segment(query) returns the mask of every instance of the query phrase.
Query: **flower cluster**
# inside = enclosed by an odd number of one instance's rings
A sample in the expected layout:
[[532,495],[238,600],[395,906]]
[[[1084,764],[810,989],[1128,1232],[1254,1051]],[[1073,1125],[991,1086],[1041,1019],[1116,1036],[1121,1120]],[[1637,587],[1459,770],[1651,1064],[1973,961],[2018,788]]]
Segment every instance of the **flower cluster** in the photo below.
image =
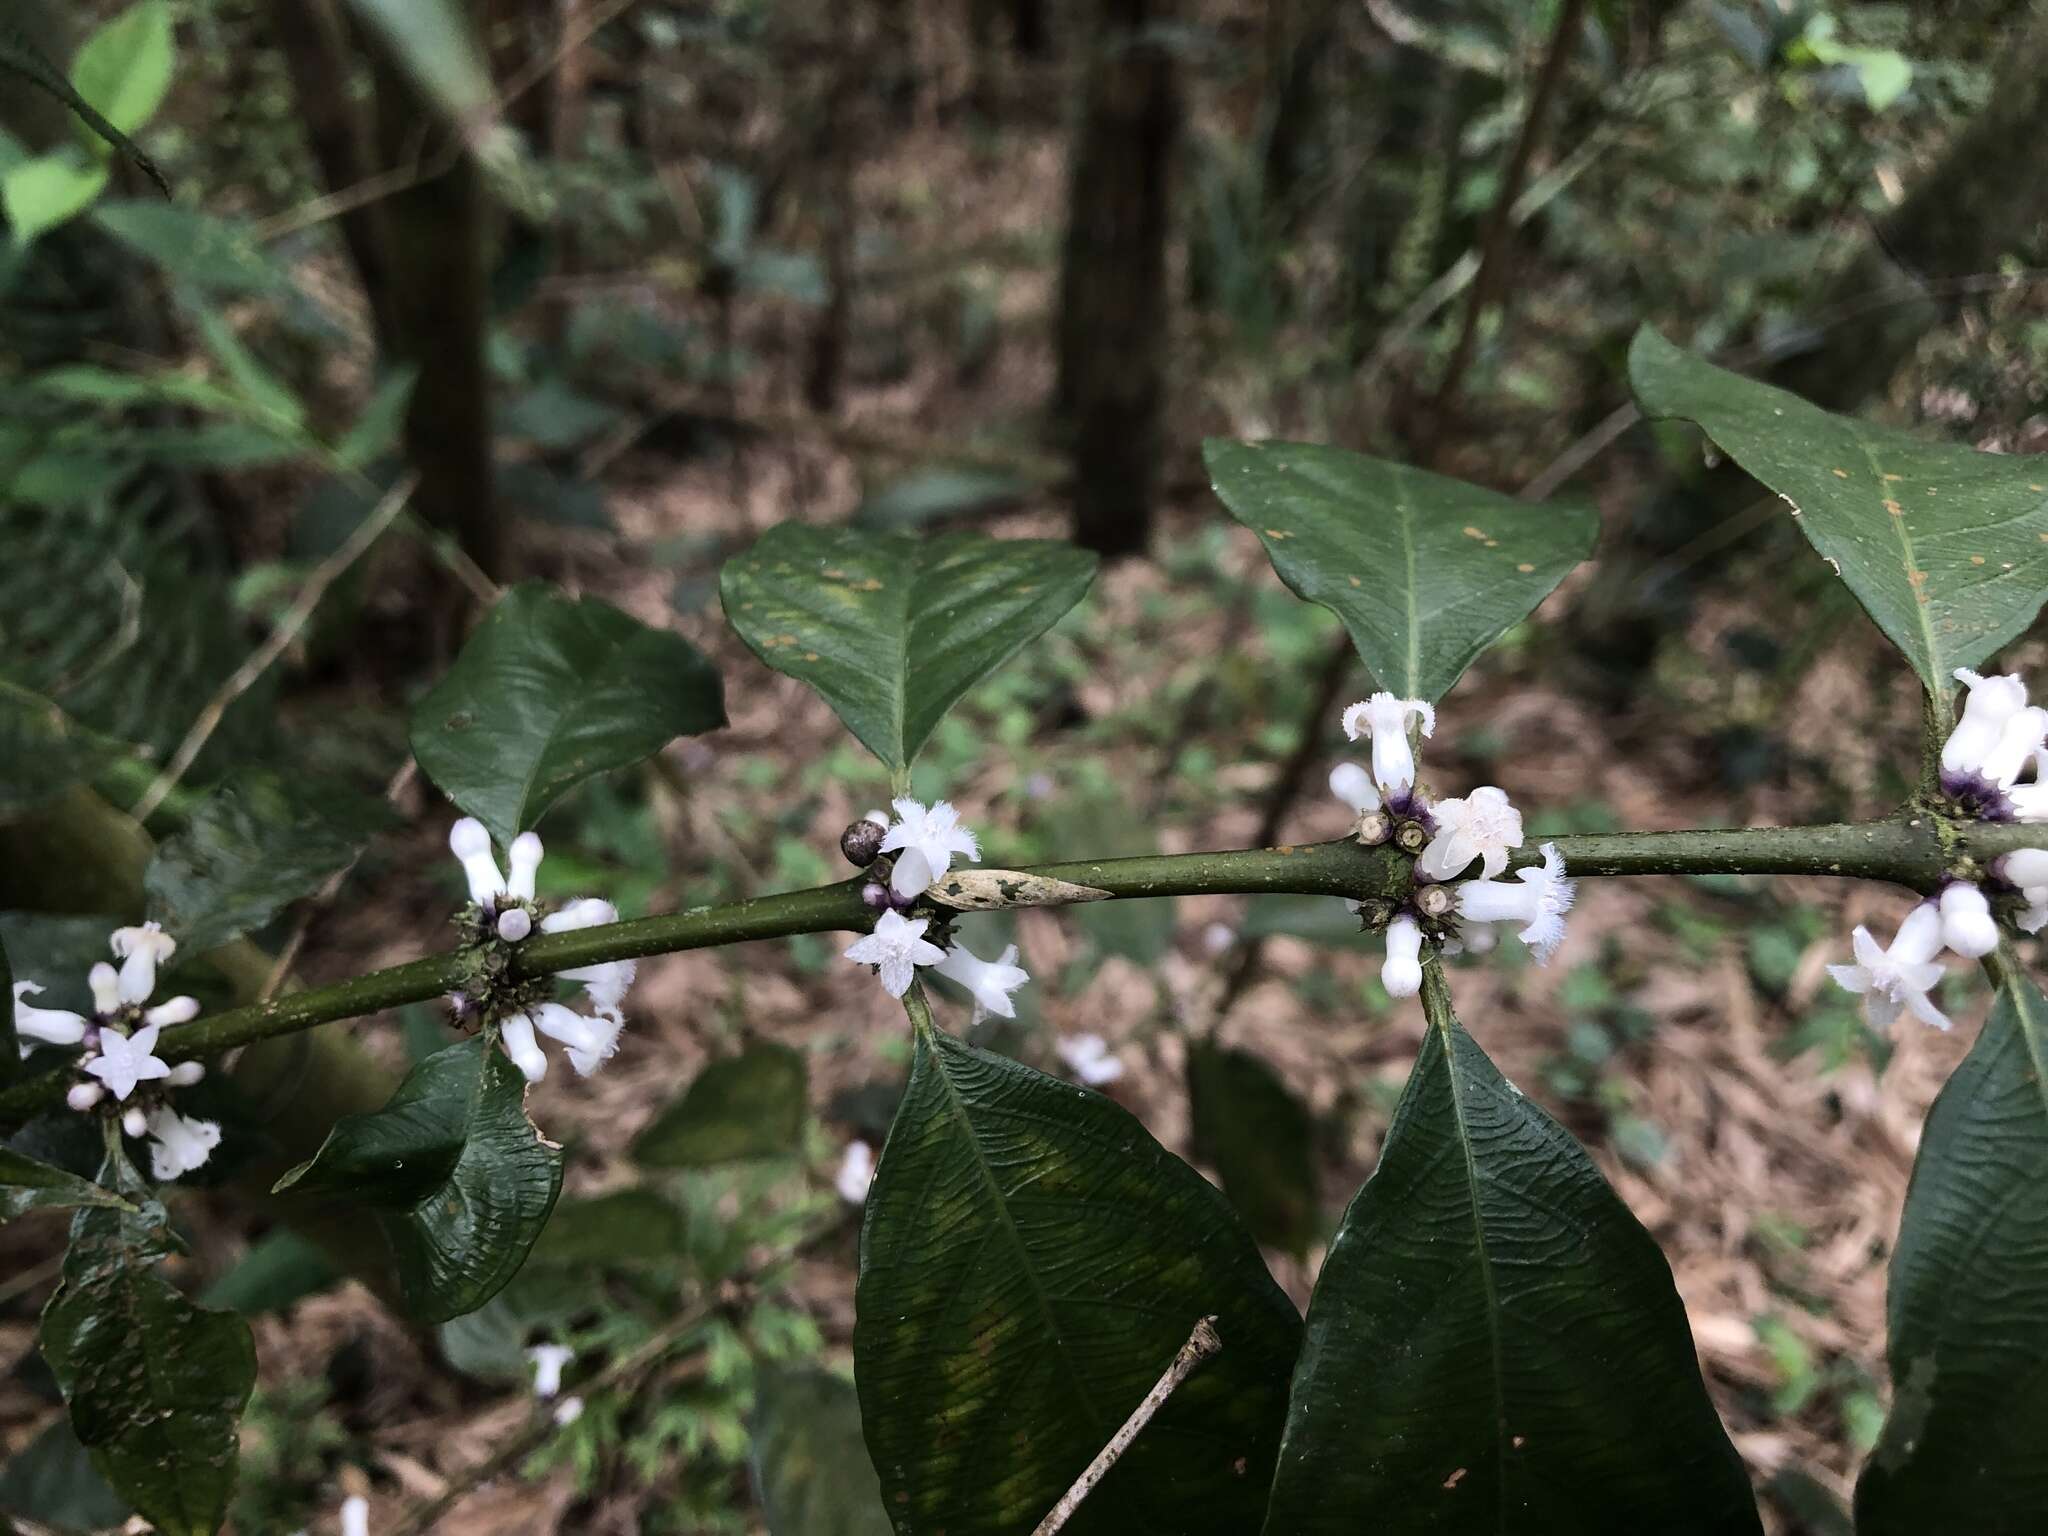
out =
[[[863,888],[863,901],[880,912],[872,931],[844,950],[845,959],[873,968],[890,996],[902,998],[923,966],[963,988],[973,1000],[975,1023],[988,1016],[1015,1017],[1012,995],[1029,980],[1014,945],[1007,946],[994,961],[983,960],[950,935],[942,919],[936,942],[926,937],[935,920],[904,915],[936,880],[947,874],[956,855],[978,862],[981,850],[973,834],[960,825],[957,810],[945,800],[926,806],[910,798],[893,801],[894,820],[877,809],[849,828],[840,845],[850,859],[877,874]],[[885,877],[880,860],[892,854]]]
[[[577,1075],[589,1075],[614,1054],[624,1025],[623,1000],[635,977],[637,962],[627,959],[564,970],[560,976],[582,984],[593,1011],[586,1016],[550,999],[519,997],[501,1011],[460,992],[452,999],[458,1018],[473,1016],[480,1008],[496,1012],[499,1038],[511,1060],[531,1083],[543,1079],[549,1064],[535,1034],[560,1043]],[[544,852],[541,840],[531,831],[518,835],[507,850],[508,875],[498,869],[488,831],[477,819],[464,817],[451,828],[450,847],[465,871],[472,907],[466,916],[477,942],[517,946],[534,932],[557,933],[618,922],[620,916],[611,902],[586,897],[549,912],[535,898],[537,874]]]
[[155,1055],[162,1031],[196,1018],[200,1005],[190,996],[174,997],[151,1007],[159,966],[175,954],[176,941],[155,922],[114,930],[108,942],[119,967],[102,960],[87,975],[94,1011],[92,1017],[30,1004],[24,1000],[45,990],[31,980],[17,981],[13,987],[13,1021],[25,1056],[29,1041],[83,1049],[76,1064],[81,1079],[67,1092],[67,1104],[80,1113],[117,1113],[124,1132],[132,1138],[149,1137],[153,1177],[163,1182],[202,1166],[222,1137],[218,1123],[180,1115],[164,1100],[168,1090],[199,1083],[206,1069],[196,1061],[172,1065]]
[[1350,741],[1371,740],[1371,770],[1346,761],[1330,773],[1330,789],[1355,814],[1354,835],[1365,845],[1391,842],[1414,858],[1412,886],[1401,900],[1360,907],[1369,924],[1386,928],[1386,954],[1381,980],[1391,996],[1414,996],[1421,988],[1424,940],[1481,953],[1496,945],[1500,927],[1509,927],[1543,964],[1562,940],[1575,889],[1555,845],[1543,844],[1540,862],[1504,880],[1511,852],[1524,842],[1521,815],[1501,789],[1485,785],[1464,796],[1431,801],[1417,785],[1417,768],[1409,737],[1409,721],[1418,721],[1422,737],[1433,735],[1437,720],[1430,704],[1379,692],[1345,710],[1342,723]]
[[[1852,933],[1853,963],[1827,967],[1837,984],[1862,998],[1866,1019],[1873,1028],[1885,1029],[1905,1011],[1935,1028],[1948,1029],[1951,1023],[1930,998],[1946,971],[1938,958],[1945,950],[1971,960],[1990,954],[2000,942],[1991,897],[2011,898],[2016,926],[2031,934],[2048,925],[2048,850],[2020,850],[1996,860],[1982,883],[1954,877],[1905,917],[1889,947],[1883,946],[1860,924]],[[1949,810],[1960,818],[1999,822],[2048,822],[2048,709],[2029,705],[2024,679],[2014,674],[1987,676],[1959,668],[1953,676],[1967,688],[1961,717],[1944,743],[1940,757],[1940,790]]]

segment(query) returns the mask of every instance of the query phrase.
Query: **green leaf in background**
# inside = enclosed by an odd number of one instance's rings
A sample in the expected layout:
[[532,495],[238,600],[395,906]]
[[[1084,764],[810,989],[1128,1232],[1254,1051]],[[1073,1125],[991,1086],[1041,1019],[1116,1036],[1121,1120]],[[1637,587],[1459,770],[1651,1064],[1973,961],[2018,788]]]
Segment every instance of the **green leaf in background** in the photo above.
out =
[[676,737],[718,728],[726,722],[717,670],[680,636],[646,626],[604,602],[564,597],[536,583],[507,592],[473,633],[448,674],[418,703],[411,718],[411,745],[422,770],[459,808],[482,821],[502,846],[533,826],[556,799],[584,779],[647,759]]
[[1528,615],[1591,551],[1599,524],[1590,509],[1567,505],[1539,506],[1417,469],[1328,447],[1279,442],[1211,440],[1203,448],[1212,486],[1233,517],[1258,535],[1276,572],[1294,593],[1339,615],[1379,687],[1408,699],[1439,700],[1483,649]]
[[136,164],[168,198],[172,194],[168,183],[159,168],[128,136],[106,118],[94,104],[83,97],[42,48],[7,17],[0,17],[0,71],[25,81],[63,103],[103,141],[114,146]]
[[104,200],[94,212],[95,222],[174,277],[207,292],[236,296],[274,293],[289,286],[290,276],[271,259],[246,221],[150,198]]
[[41,1529],[76,1536],[122,1527],[132,1509],[110,1489],[66,1420],[60,1417],[0,1468],[0,1514],[36,1522]]
[[657,1167],[700,1167],[756,1158],[793,1155],[799,1150],[802,1130],[808,1112],[806,1063],[800,1052],[775,1042],[755,1041],[735,1056],[709,1062],[679,1099],[673,1102],[635,1139],[632,1151],[638,1161]]
[[334,1196],[361,1207],[385,1244],[406,1310],[422,1321],[441,1322],[482,1306],[517,1273],[552,1211],[561,1181],[561,1149],[545,1141],[525,1114],[523,1076],[491,1041],[479,1036],[450,1045],[413,1068],[382,1110],[339,1120],[314,1158],[282,1176],[275,1189],[305,1196]]
[[392,370],[381,381],[360,415],[345,435],[334,447],[335,459],[344,470],[362,471],[395,446],[399,439],[417,380],[418,368],[407,363]]
[[670,1261],[687,1250],[688,1225],[684,1212],[650,1188],[628,1187],[592,1197],[559,1202],[529,1260],[529,1266],[557,1265],[586,1270]]
[[245,404],[245,413],[270,430],[289,436],[303,433],[306,410],[294,391],[255,356],[223,316],[209,308],[198,308],[194,316],[201,339],[226,378],[232,390]]
[[1893,1401],[1881,1440],[1858,1480],[1855,1504],[1856,1529],[1865,1536],[1920,1536],[1940,1530],[1978,1536],[2033,1536],[2048,1509],[2048,1371],[2048,1000],[2007,953],[1996,1006],[1967,1058],[1953,1073],[1928,1115],[1890,1268],[1887,1306]]
[[108,169],[100,163],[80,164],[70,154],[60,151],[26,160],[0,175],[0,203],[16,245],[23,248],[43,234],[75,218],[89,208],[108,183]]
[[47,697],[0,679],[0,820],[12,818],[44,804],[113,757],[125,754],[126,747],[80,724]]
[[225,1518],[237,1474],[237,1423],[255,1380],[254,1344],[247,1324],[239,1315],[197,1307],[163,1276],[158,1264],[172,1250],[163,1210],[126,1162],[115,1159],[101,1177],[137,1203],[139,1210],[86,1209],[76,1216],[59,1286],[42,1313],[40,1344],[67,1402],[73,1431],[109,1484],[165,1536],[212,1536]]
[[1107,1099],[924,1028],[917,1032],[912,1075],[866,1204],[853,1352],[867,1442],[898,1532],[1016,1536],[1041,1518],[1147,1394],[1202,1316],[1216,1314],[1223,1348],[1183,1384],[1066,1525],[1065,1536],[1123,1536],[1132,1531],[1231,1536],[1257,1529],[1264,1505],[1301,1323],[1219,1191],[1156,1143],[1134,1117]]
[[880,1487],[864,1443],[857,1394],[850,1381],[817,1368],[768,1367],[759,1372],[750,1429],[749,1469],[767,1536],[889,1536],[893,1528],[882,1503]]
[[13,974],[4,939],[0,939],[0,1086],[4,1086],[22,1072],[19,1042],[14,1023]]
[[997,540],[974,534],[900,535],[784,524],[723,566],[720,592],[727,617],[751,649],[769,666],[817,688],[848,728],[900,778],[948,707],[1078,603],[1094,576],[1096,556],[1064,544],[1037,540]]
[[420,88],[454,124],[474,124],[479,117],[493,112],[495,99],[489,70],[480,44],[456,0],[351,0],[355,12],[380,36]]
[[[170,6],[163,0],[143,0],[97,30],[76,55],[71,74],[73,87],[120,133],[133,135],[155,115],[171,83],[175,53]],[[95,133],[91,147],[101,149],[102,141]]]
[[1348,1210],[1316,1284],[1265,1531],[1271,1536],[1311,1536],[1373,1528],[1454,1536],[1581,1532],[1714,1536],[1762,1532],[1742,1466],[1706,1397],[1683,1307],[1661,1252],[1568,1133],[1506,1081],[1453,1016],[1440,964],[1424,970],[1429,1031],[1382,1150],[1380,1164]]
[[1961,444],[1929,442],[1903,432],[1827,412],[1786,392],[1716,367],[1645,327],[1629,350],[1631,382],[1646,415],[1692,420],[1748,473],[1790,502],[1801,532],[1832,565],[1945,709],[1955,690],[1954,669],[1978,665],[2029,626],[2048,594],[2048,458],[1982,453]]
[[252,1244],[245,1255],[201,1293],[202,1304],[253,1316],[279,1311],[311,1295],[333,1288],[346,1278],[324,1251],[292,1230],[279,1226]]
[[1303,1259],[1319,1233],[1319,1173],[1315,1155],[1314,1123],[1307,1108],[1264,1060],[1252,1053],[1203,1039],[1190,1043],[1186,1068],[1196,1156],[1216,1169],[1231,1203],[1260,1242]]
[[143,877],[148,914],[191,951],[203,952],[265,925],[292,903],[350,864],[371,837],[392,825],[395,819],[383,800],[327,780],[253,769],[241,771],[202,801],[181,831],[158,846]]
[[100,1185],[0,1145],[0,1224],[35,1209],[94,1207],[133,1209],[125,1199]]
[[939,520],[988,512],[1018,503],[1037,489],[1032,481],[1011,471],[940,465],[917,470],[865,494],[851,521],[859,527],[887,530],[916,529]]

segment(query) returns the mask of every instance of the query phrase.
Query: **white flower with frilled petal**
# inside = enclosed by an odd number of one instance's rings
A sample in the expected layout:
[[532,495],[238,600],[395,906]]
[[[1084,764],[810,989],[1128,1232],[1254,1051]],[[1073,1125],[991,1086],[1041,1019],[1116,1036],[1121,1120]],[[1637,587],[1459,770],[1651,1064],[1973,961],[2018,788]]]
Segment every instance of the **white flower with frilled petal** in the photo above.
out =
[[1541,844],[1542,864],[1518,870],[1513,881],[1478,880],[1465,882],[1456,888],[1457,907],[1461,917],[1482,923],[1511,923],[1520,925],[1518,936],[1542,964],[1547,962],[1564,937],[1564,915],[1569,911],[1575,896],[1575,884],[1566,877],[1564,861],[1553,843]]
[[1346,708],[1342,721],[1347,738],[1355,742],[1368,735],[1372,743],[1372,775],[1380,791],[1387,796],[1407,794],[1415,782],[1416,764],[1408,736],[1408,724],[1411,718],[1419,720],[1423,737],[1433,736],[1436,721],[1433,706],[1422,700],[1402,700],[1384,690]]
[[1935,957],[1943,946],[1942,918],[1934,902],[1919,904],[1905,919],[1889,948],[1880,947],[1866,928],[1858,924],[1851,935],[1855,964],[1827,966],[1830,975],[1845,991],[1862,996],[1866,1019],[1874,1029],[1886,1029],[1907,1009],[1923,1022],[1944,1031],[1952,1025],[1933,1003],[1929,995],[1945,974]]
[[1497,879],[1507,868],[1509,850],[1523,846],[1523,819],[1504,791],[1494,786],[1481,786],[1465,797],[1440,800],[1429,809],[1437,830],[1416,861],[1419,876],[1442,883],[1464,872],[1474,859],[1480,860],[1484,879]]
[[1014,1019],[1015,1007],[1010,996],[1030,980],[1028,973],[1015,963],[1020,953],[1016,944],[1007,945],[995,961],[983,961],[956,940],[934,968],[935,972],[967,990],[974,1000],[973,1022],[978,1023],[987,1015]]
[[529,1348],[526,1353],[533,1372],[535,1396],[543,1400],[552,1399],[559,1393],[564,1370],[575,1358],[574,1351],[567,1346],[543,1344]]
[[1099,1087],[1120,1080],[1125,1072],[1124,1063],[1108,1047],[1102,1036],[1093,1032],[1060,1037],[1054,1047],[1060,1059],[1081,1082],[1092,1087]]
[[159,1181],[168,1181],[202,1166],[221,1140],[221,1127],[216,1122],[183,1116],[164,1105],[148,1113],[145,1130],[151,1139],[151,1166],[153,1176]]
[[140,926],[116,929],[110,936],[110,945],[115,956],[122,961],[117,980],[116,994],[120,1004],[135,1005],[146,1002],[155,990],[157,966],[173,956],[177,947],[175,941],[153,921]]
[[922,894],[933,882],[947,873],[956,854],[978,863],[981,854],[974,834],[959,825],[958,811],[946,800],[935,801],[929,808],[915,800],[906,798],[892,801],[897,820],[886,829],[879,850],[896,854],[890,885],[899,897],[911,898]]
[[1945,742],[1941,754],[1941,768],[1951,774],[1983,774],[1984,765],[1999,745],[2009,721],[2027,707],[2027,688],[2022,678],[2015,674],[1984,676],[1968,669],[1957,669],[1953,675],[1968,688],[1962,715]]
[[[64,1010],[40,1008],[23,1002],[23,997],[42,993],[45,989],[32,981],[23,980],[13,983],[13,1021],[17,1035],[23,1039],[58,1045],[77,1045],[82,1041],[90,1021],[81,1015]],[[21,1054],[28,1054],[25,1044]]]
[[[559,973],[564,978],[582,984],[594,1010],[599,1014],[622,1022],[622,1000],[637,976],[637,962],[630,958],[568,969]],[[583,898],[542,919],[539,925],[544,933],[558,933],[596,926],[605,926],[619,921],[619,913],[611,902],[598,898]]]
[[917,967],[938,965],[944,958],[944,951],[922,937],[929,926],[929,919],[907,919],[893,910],[881,913],[873,931],[850,946],[842,953],[845,959],[876,968],[885,991],[895,998],[903,998],[912,983]]

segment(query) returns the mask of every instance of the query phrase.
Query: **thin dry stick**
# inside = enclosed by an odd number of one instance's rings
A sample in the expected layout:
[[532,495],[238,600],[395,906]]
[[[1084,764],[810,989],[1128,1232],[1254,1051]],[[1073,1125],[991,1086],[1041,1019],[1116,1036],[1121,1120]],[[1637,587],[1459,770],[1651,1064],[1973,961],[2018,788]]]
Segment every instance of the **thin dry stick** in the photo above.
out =
[[1173,1393],[1201,1362],[1219,1352],[1223,1344],[1215,1326],[1217,1318],[1212,1315],[1198,1320],[1191,1335],[1157,1383],[1060,1500],[1035,1529],[1031,1536],[1052,1536],[1066,1525],[1082,1503]]
[[233,673],[200,712],[163,771],[130,812],[136,821],[144,822],[178,784],[211,737],[232,703],[248,691],[297,639],[330,586],[360,558],[390,526],[404,508],[417,483],[417,475],[408,475],[391,489],[346,542],[315,569],[273,632]]

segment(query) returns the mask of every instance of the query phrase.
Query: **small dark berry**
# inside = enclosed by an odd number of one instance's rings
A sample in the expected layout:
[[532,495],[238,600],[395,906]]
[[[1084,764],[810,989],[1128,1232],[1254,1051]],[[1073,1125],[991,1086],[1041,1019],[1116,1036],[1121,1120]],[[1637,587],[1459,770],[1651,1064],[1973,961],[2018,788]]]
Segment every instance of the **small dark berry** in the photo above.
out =
[[840,841],[841,851],[850,863],[859,868],[866,868],[875,862],[886,830],[872,820],[863,819],[850,824],[842,834]]

